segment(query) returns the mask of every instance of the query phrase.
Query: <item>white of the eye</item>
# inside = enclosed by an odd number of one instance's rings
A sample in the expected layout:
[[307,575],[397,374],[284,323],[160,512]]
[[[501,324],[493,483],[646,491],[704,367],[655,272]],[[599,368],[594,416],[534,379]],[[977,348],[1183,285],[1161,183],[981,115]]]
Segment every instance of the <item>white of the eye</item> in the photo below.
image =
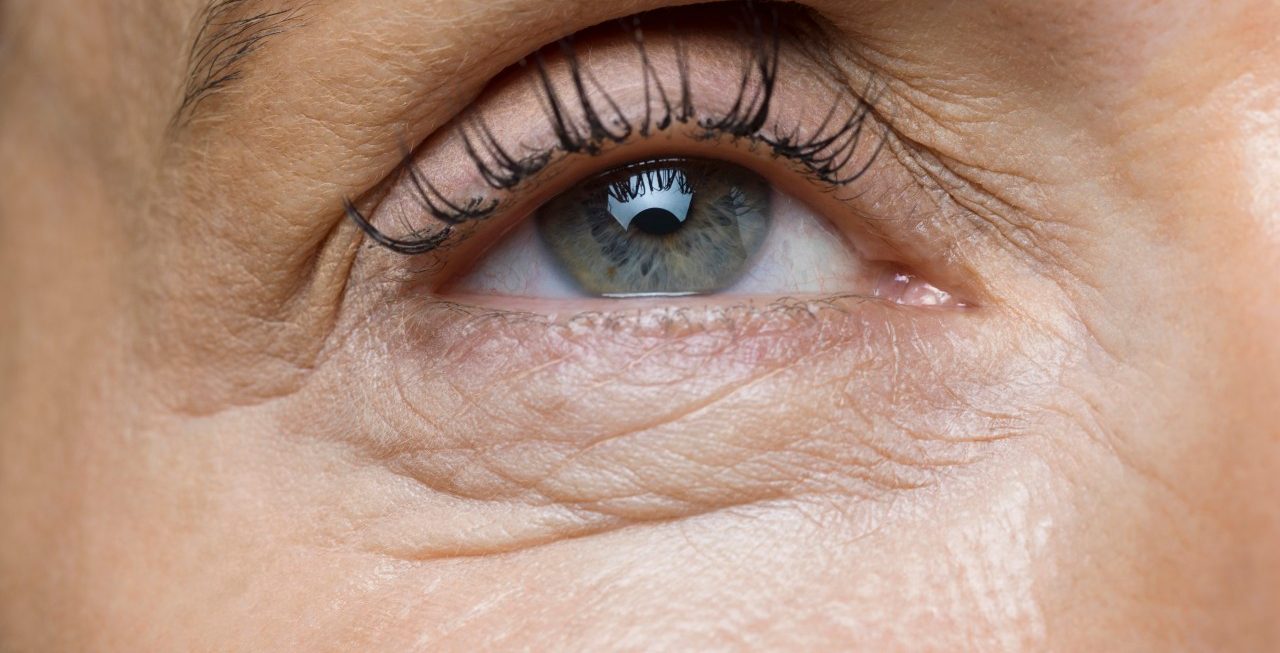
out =
[[693,195],[692,190],[686,192],[680,188],[680,184],[673,184],[668,188],[655,188],[647,183],[642,183],[641,192],[635,198],[621,202],[610,193],[608,201],[608,211],[626,231],[634,218],[644,211],[651,209],[661,209],[673,214],[682,224],[687,218]]

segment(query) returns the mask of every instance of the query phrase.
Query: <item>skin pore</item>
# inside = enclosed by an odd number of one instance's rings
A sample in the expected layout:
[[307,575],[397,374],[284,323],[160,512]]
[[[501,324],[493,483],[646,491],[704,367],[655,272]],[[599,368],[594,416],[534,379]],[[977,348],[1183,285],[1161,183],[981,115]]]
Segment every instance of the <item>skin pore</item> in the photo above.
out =
[[[460,246],[441,266],[377,248],[344,212],[353,197],[376,220],[406,151],[440,133],[523,56],[591,26],[677,4],[660,0],[380,0],[64,3],[0,1],[0,290],[7,302],[0,325],[0,650],[1055,650],[1271,650],[1280,645],[1280,412],[1280,8],[1270,1],[813,0],[802,5],[822,28],[831,67],[856,90],[876,80],[878,117],[893,139],[856,211],[883,218],[848,239],[973,301],[973,310],[931,310],[860,301],[727,303],[687,298],[521,318],[434,299],[458,259],[482,254]],[[792,184],[783,167],[768,167],[771,184]],[[209,11],[225,30],[197,34]],[[562,182],[594,165],[567,163]],[[813,207],[841,212],[814,192]]]

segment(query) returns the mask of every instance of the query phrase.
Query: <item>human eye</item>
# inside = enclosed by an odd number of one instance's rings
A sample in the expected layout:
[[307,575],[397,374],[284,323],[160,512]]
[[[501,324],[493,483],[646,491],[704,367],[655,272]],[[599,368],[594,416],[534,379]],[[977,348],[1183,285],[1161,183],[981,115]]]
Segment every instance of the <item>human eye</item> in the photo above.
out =
[[840,235],[791,197],[773,188],[764,177],[737,165],[721,161],[688,158],[641,161],[586,179],[548,202],[478,262],[476,267],[443,289],[447,295],[467,296],[473,301],[499,301],[494,295],[567,299],[584,295],[617,298],[677,297],[716,294],[751,296],[853,292],[873,285],[869,270],[846,247]]
[[348,212],[377,243],[416,260],[413,268],[427,271],[413,286],[434,297],[490,308],[555,312],[578,305],[608,311],[638,299],[667,304],[778,298],[851,298],[883,300],[892,304],[961,307],[972,301],[947,282],[924,248],[909,253],[893,230],[905,227],[900,211],[914,211],[910,174],[885,149],[892,133],[873,107],[874,79],[859,93],[804,43],[814,28],[776,6],[723,5],[656,13],[590,30],[537,52],[499,78],[466,112],[408,156],[396,180],[370,211],[351,204]]
[[[357,181],[336,188],[351,220],[336,222],[324,270],[341,281],[314,287],[336,306],[335,336],[318,355],[331,362],[313,379],[318,402],[342,395],[360,409],[318,430],[433,495],[382,532],[368,534],[376,549],[417,557],[500,550],[814,492],[867,497],[930,485],[958,466],[1000,452],[987,446],[1020,427],[997,389],[1029,382],[1019,350],[1033,350],[999,322],[1019,310],[1000,282],[1015,241],[997,208],[948,153],[943,109],[916,110],[902,71],[868,63],[834,18],[794,4],[756,2],[679,7],[587,27],[558,42],[569,26],[541,29],[495,61],[450,60],[472,83],[467,97],[440,99],[449,89],[416,81],[430,55],[409,66],[366,61],[380,77],[364,87],[400,84],[344,154]],[[435,538],[434,523],[447,505],[471,525]],[[323,182],[330,173],[317,165],[306,178]],[[875,500],[858,505],[875,516]]]

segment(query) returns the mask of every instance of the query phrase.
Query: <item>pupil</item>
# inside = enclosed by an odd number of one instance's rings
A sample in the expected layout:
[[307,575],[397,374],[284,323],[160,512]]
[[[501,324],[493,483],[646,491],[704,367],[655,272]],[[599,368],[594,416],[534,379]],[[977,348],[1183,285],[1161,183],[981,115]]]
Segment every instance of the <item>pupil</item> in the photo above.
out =
[[657,236],[669,235],[679,230],[683,224],[673,213],[661,208],[649,208],[640,213],[631,221],[631,226],[645,233]]

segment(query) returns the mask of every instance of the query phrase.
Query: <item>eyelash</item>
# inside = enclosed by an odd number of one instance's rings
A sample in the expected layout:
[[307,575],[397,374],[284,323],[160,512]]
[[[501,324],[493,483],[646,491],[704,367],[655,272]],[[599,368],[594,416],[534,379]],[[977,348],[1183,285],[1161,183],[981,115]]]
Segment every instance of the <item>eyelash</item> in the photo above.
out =
[[[457,128],[464,147],[480,178],[495,191],[513,191],[557,160],[570,155],[598,156],[606,144],[623,144],[638,132],[644,138],[677,125],[696,126],[696,140],[728,139],[763,146],[776,156],[794,163],[815,182],[834,188],[853,184],[871,168],[886,143],[883,133],[867,160],[846,173],[860,147],[872,109],[871,100],[854,95],[853,107],[840,110],[849,103],[845,97],[837,98],[819,126],[806,136],[798,126],[786,131],[774,129],[775,136],[764,135],[773,104],[781,51],[781,15],[776,5],[748,0],[740,4],[739,26],[750,33],[751,44],[735,100],[725,115],[699,119],[690,88],[688,55],[678,38],[675,47],[679,99],[675,101],[647,54],[640,16],[619,23],[639,53],[644,87],[645,113],[638,126],[631,123],[610,95],[578,59],[571,36],[556,43],[568,65],[574,93],[567,103],[553,84],[541,51],[520,62],[520,67],[534,66],[544,112],[557,139],[557,145],[516,157],[498,141],[480,114],[468,116]],[[400,167],[422,209],[445,226],[432,234],[417,229],[404,238],[394,238],[381,231],[348,199],[344,205],[348,216],[375,242],[389,250],[409,256],[430,253],[452,240],[458,226],[490,217],[502,206],[500,198],[475,196],[460,202],[444,196],[414,164],[409,152]],[[589,84],[602,96],[603,102],[589,100]],[[660,117],[655,115],[652,99],[658,99]],[[575,102],[581,115],[574,116],[571,102]]]

